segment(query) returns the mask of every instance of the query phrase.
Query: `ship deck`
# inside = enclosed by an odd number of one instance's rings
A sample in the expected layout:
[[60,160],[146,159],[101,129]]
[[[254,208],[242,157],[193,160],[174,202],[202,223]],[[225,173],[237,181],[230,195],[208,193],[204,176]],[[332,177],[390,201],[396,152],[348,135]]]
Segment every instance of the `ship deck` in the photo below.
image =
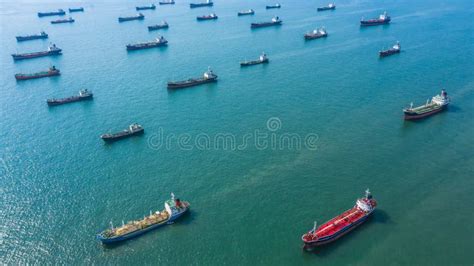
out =
[[169,214],[164,210],[159,213],[154,213],[150,215],[145,217],[144,219],[135,221],[132,221],[120,227],[115,228],[113,231],[109,232],[110,233],[110,237],[116,237],[125,235],[136,231],[141,230],[153,225],[164,222],[165,221],[169,218]]
[[323,238],[334,234],[338,232],[345,227],[356,222],[365,216],[365,212],[356,207],[348,210],[338,216],[335,217],[325,223],[318,228],[316,232],[319,238]]
[[427,104],[409,109],[407,111],[419,114],[422,114],[430,112],[441,108],[441,106],[433,103],[428,103],[430,104]]

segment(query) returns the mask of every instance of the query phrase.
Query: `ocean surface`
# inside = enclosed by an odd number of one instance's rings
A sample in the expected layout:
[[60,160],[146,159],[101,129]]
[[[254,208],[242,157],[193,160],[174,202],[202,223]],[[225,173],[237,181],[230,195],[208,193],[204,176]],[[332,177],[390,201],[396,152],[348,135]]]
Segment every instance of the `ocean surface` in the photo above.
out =
[[[326,5],[325,1],[281,0],[282,9],[264,10],[270,0],[216,0],[213,8],[189,9],[189,1],[176,0],[176,6],[157,6],[155,11],[142,11],[146,20],[118,23],[117,17],[137,14],[133,7],[152,3],[146,0],[128,1],[0,1],[0,122],[0,264],[31,264],[280,265],[472,265],[474,261],[474,74],[474,5],[472,0],[369,1],[339,0],[335,11],[316,12],[316,7]],[[142,217],[152,210],[161,210],[171,191],[191,204],[192,211],[176,223],[114,247],[103,247],[94,237],[111,222],[115,224]],[[313,221],[324,222],[350,208],[369,187],[379,204],[372,218],[357,229],[334,243],[311,252],[302,252],[301,235],[312,228]],[[412,102],[418,106],[445,88],[453,101],[447,111],[418,122],[404,122],[402,109]],[[218,83],[174,91],[166,90],[166,81],[201,76],[209,65],[219,77]],[[105,145],[99,135],[119,131],[135,122],[144,126],[145,135]],[[36,12],[83,6],[86,12],[71,14],[76,23],[51,25],[52,17],[37,18]],[[14,62],[10,53],[45,50],[51,41],[63,50],[63,55]],[[84,87],[94,92],[94,100],[48,108],[45,99],[72,96]],[[125,44],[151,40],[161,34],[170,42],[166,48],[127,52]],[[14,74],[41,71],[53,65],[61,70],[62,76],[21,82],[14,80]],[[392,17],[391,25],[359,28],[360,17],[376,17],[386,9]],[[250,30],[250,22],[269,20],[275,14],[284,21],[281,27]],[[329,38],[305,42],[302,34],[324,25],[329,34]],[[264,50],[271,63],[241,69],[238,62],[257,58]],[[42,30],[49,34],[49,39],[17,43],[14,36],[37,33]],[[397,42],[401,43],[402,53],[380,60],[377,52]],[[285,133],[302,141],[302,145],[286,146],[278,142]],[[148,32],[147,27],[164,20],[171,24],[168,30]],[[195,16],[217,12],[218,21],[197,22]],[[237,10],[255,9],[255,16],[236,17]],[[215,136],[225,136],[227,144],[214,145]],[[266,145],[255,140],[255,133],[266,136]],[[307,136],[313,136],[311,144],[306,143]]]

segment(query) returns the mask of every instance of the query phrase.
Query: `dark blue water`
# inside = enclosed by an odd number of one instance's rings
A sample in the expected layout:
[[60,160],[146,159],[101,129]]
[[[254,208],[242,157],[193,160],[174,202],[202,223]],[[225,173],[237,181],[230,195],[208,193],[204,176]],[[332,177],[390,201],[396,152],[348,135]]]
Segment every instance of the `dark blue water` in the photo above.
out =
[[[265,11],[266,1],[216,1],[213,8],[189,9],[188,2],[179,1],[173,6],[157,6],[156,11],[143,11],[146,20],[118,23],[116,18],[135,14],[134,6],[150,4],[145,1],[74,2],[4,1],[0,3],[1,50],[0,213],[0,262],[11,264],[41,263],[80,264],[260,264],[379,265],[383,264],[432,265],[473,264],[473,230],[474,122],[473,5],[471,0],[439,1],[339,1],[336,11],[316,12],[316,7],[327,4],[322,1],[281,1],[282,9]],[[192,204],[192,212],[177,223],[113,248],[105,248],[95,241],[95,235],[110,224],[138,218],[161,207],[171,191]],[[300,237],[317,220],[321,223],[348,209],[369,186],[380,206],[370,221],[337,242],[314,253],[302,253]],[[421,104],[445,87],[453,101],[448,111],[419,122],[404,122],[401,110],[411,102]],[[200,76],[210,65],[219,77],[218,83],[173,92],[166,89],[166,81]],[[146,135],[107,145],[99,138],[100,134],[122,130],[135,121],[145,127]],[[72,13],[75,23],[51,25],[52,17],[38,18],[35,12],[84,6],[85,13]],[[47,108],[46,98],[71,96],[84,87],[94,92],[94,101]],[[61,56],[13,62],[10,53],[45,50],[50,41],[64,50]],[[160,33],[169,41],[169,47],[126,53],[125,44],[155,39]],[[16,82],[13,74],[40,71],[53,65],[62,71],[61,77]],[[302,138],[316,136],[310,147],[301,141],[302,147],[272,146],[272,136],[278,139],[286,133]],[[394,19],[390,25],[360,29],[360,17],[376,17],[386,9]],[[250,22],[270,20],[273,15],[279,15],[284,22],[281,27],[250,31]],[[239,61],[255,59],[263,50],[269,55],[270,63],[240,70]],[[305,43],[303,33],[324,25],[329,34],[328,38]],[[211,140],[228,134],[234,144],[201,146],[194,141],[208,135]],[[13,36],[36,33],[42,30],[50,34],[50,39],[18,43]],[[379,60],[378,51],[393,45],[397,41],[403,46],[401,54]],[[247,134],[267,134],[267,146],[256,144],[254,136],[243,146]],[[169,30],[148,32],[146,26],[159,23],[164,19],[170,24]],[[217,12],[218,21],[196,22],[195,16]],[[237,10],[255,8],[256,16],[236,17]],[[170,138],[168,147],[159,137]],[[190,143],[177,137],[190,136]]]

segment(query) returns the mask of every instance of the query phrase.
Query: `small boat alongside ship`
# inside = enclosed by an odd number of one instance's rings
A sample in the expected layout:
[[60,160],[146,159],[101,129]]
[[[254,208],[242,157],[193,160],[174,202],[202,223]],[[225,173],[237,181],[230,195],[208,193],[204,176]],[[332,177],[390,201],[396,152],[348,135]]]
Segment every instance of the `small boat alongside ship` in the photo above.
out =
[[190,4],[190,8],[195,8],[204,7],[213,6],[213,4],[212,0],[207,0],[206,2],[198,3],[192,3]]
[[336,9],[336,5],[333,3],[331,3],[326,6],[322,7],[318,7],[317,9],[318,13],[320,11],[335,10]]
[[137,11],[144,10],[155,10],[156,8],[157,7],[153,4],[151,4],[147,6],[137,6],[136,9]]
[[48,71],[43,71],[35,73],[30,74],[26,74],[18,73],[20,74],[15,74],[15,79],[18,80],[25,80],[41,78],[45,77],[58,76],[60,75],[60,70],[56,69],[54,65],[47,70]]
[[37,52],[20,54],[12,54],[13,59],[16,60],[20,60],[29,59],[47,56],[60,55],[62,51],[62,49],[58,48],[55,44],[51,44],[48,48],[48,50],[46,51]]
[[129,137],[136,135],[139,135],[144,133],[144,128],[140,125],[136,123],[130,125],[128,129],[124,129],[123,131],[115,133],[111,133],[103,134],[100,137],[106,142],[111,142]]
[[254,13],[256,12],[252,9],[247,10],[240,11],[236,14],[239,16],[252,15],[256,14]]
[[278,3],[274,5],[268,5],[267,4],[266,9],[277,9],[281,8],[281,5]]
[[251,61],[244,61],[240,63],[241,67],[251,66],[253,65],[269,63],[269,60],[266,54],[264,53],[262,53],[259,58],[259,59]]
[[71,8],[67,9],[69,10],[69,13],[78,12],[84,12],[84,8],[83,7],[79,7],[77,8]]
[[280,26],[282,24],[282,20],[277,16],[274,16],[271,21],[267,22],[251,23],[251,28],[258,28],[274,26]]
[[161,1],[160,0],[159,5],[174,5],[175,3],[175,1],[173,0],[167,0],[163,1]]
[[60,19],[51,21],[51,24],[55,24],[68,23],[72,23],[76,21],[72,18],[70,17],[67,19]]
[[401,49],[400,43],[398,41],[393,47],[387,50],[385,50],[379,51],[379,55],[380,57],[384,57],[399,53],[400,53]]
[[155,41],[140,43],[134,44],[130,44],[126,45],[126,48],[128,51],[145,49],[158,47],[165,46],[167,45],[168,41],[162,36],[159,37],[154,40]]
[[410,107],[403,109],[404,115],[404,120],[414,120],[424,118],[435,114],[447,109],[450,102],[450,98],[448,96],[447,92],[443,89],[439,95],[432,97],[431,101],[427,100],[426,104],[417,107],[413,107],[413,103],[411,103]]
[[208,15],[197,16],[197,18],[195,18],[199,21],[208,20],[213,20],[218,19],[218,16],[214,13],[212,13]]
[[79,95],[69,97],[65,98],[58,99],[52,98],[54,99],[47,99],[47,102],[48,106],[55,106],[69,103],[81,101],[89,100],[93,99],[93,93],[89,91],[86,89],[79,91]]
[[122,225],[118,227],[114,227],[112,223],[110,228],[105,230],[97,235],[97,239],[104,244],[111,244],[127,240],[136,237],[165,225],[172,223],[189,211],[191,205],[186,201],[182,201],[178,198],[175,198],[175,194],[171,193],[171,199],[164,202],[164,210],[152,213],[151,210],[149,215],[140,220],[131,221],[127,223],[122,222]]
[[207,71],[203,74],[203,77],[199,78],[192,78],[187,80],[174,82],[172,81],[168,82],[167,87],[169,89],[175,89],[182,88],[191,87],[207,83],[216,82],[218,77],[218,76],[214,74],[210,67],[209,67]]
[[119,22],[123,22],[137,20],[142,20],[146,17],[141,13],[139,13],[134,16],[124,17],[119,17],[118,20]]
[[43,31],[41,31],[40,34],[27,35],[23,36],[16,36],[16,40],[19,42],[31,40],[42,39],[46,39],[48,38],[48,34],[47,34]]
[[61,16],[66,14],[66,12],[62,9],[58,9],[57,11],[47,12],[39,12],[37,13],[38,17],[53,16]]
[[332,242],[343,236],[367,220],[367,219],[373,212],[378,204],[373,198],[369,190],[367,188],[365,196],[366,197],[357,199],[354,207],[333,218],[325,223],[318,227],[316,221],[312,230],[302,236],[302,240],[304,243],[304,249],[309,249]]
[[162,29],[166,29],[169,28],[169,24],[165,21],[164,21],[160,24],[159,24],[148,26],[148,30],[151,31]]
[[380,25],[389,24],[391,20],[391,17],[386,13],[388,12],[385,12],[378,17],[380,18],[372,19],[365,20],[363,17],[360,21],[361,26],[373,26]]
[[305,40],[311,40],[321,38],[329,36],[328,35],[327,31],[322,27],[317,29],[316,29],[311,32],[305,34],[304,36]]

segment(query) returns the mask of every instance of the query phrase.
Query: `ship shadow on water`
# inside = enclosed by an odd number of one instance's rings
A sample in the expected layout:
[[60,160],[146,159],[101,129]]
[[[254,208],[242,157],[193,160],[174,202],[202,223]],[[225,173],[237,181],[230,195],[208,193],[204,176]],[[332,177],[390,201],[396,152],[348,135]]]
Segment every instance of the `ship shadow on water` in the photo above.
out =
[[461,113],[462,111],[463,110],[459,107],[455,105],[451,105],[443,112],[446,113]]
[[373,225],[378,224],[387,224],[391,223],[390,216],[384,211],[380,209],[377,209],[368,220],[350,232],[331,243],[321,246],[314,247],[312,250],[308,250],[306,253],[319,257],[323,257],[330,256],[332,252],[336,251],[340,247],[347,244],[346,242],[351,239],[355,239],[365,234],[371,234],[368,232]]

